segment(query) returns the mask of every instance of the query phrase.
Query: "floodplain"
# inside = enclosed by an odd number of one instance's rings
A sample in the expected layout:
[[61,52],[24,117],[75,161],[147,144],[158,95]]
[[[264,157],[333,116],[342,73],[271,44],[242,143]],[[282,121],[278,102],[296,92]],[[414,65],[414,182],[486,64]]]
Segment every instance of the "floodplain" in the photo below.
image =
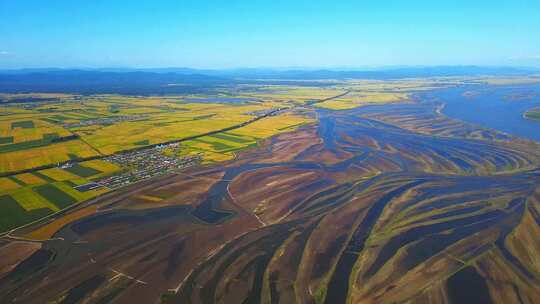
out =
[[[444,109],[453,99],[439,92],[467,87],[461,94],[478,97],[487,89],[506,93],[508,79],[439,77],[422,79],[325,81],[322,86],[240,85],[214,94],[179,96],[62,96],[63,100],[4,108],[17,116],[4,115],[2,138],[7,138],[0,148],[26,141],[45,140],[44,134],[58,133],[58,138],[75,135],[76,139],[27,148],[31,153],[55,145],[81,144],[96,154],[89,156],[68,156],[60,167],[43,158],[41,168],[3,169],[1,206],[29,214],[27,222],[0,222],[7,233],[0,241],[0,254],[10,259],[0,265],[0,299],[28,303],[315,303],[461,303],[540,303],[540,268],[536,260],[540,249],[540,143],[532,139],[447,115]],[[165,162],[191,157],[190,161],[153,175],[144,170],[140,178],[112,190],[104,186],[81,193],[76,187],[134,173],[137,157]],[[526,80],[523,87],[512,89],[512,96],[532,92]],[[521,102],[513,97],[500,102]]]

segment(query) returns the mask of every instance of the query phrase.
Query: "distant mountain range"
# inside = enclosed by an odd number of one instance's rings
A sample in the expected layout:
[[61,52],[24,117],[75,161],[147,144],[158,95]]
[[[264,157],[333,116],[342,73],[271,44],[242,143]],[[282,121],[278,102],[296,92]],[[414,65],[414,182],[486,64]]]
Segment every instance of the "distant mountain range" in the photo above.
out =
[[462,66],[441,66],[437,67],[406,67],[368,70],[342,69],[272,69],[256,68],[213,70],[182,68],[146,68],[142,69],[128,68],[74,69],[61,69],[53,68],[9,70],[0,70],[0,92],[12,93],[19,92],[60,92],[89,94],[94,93],[145,94],[163,94],[205,91],[223,85],[241,83],[266,83],[277,84],[300,80],[309,80],[305,84],[313,85],[315,81],[329,79],[341,80],[346,79],[394,79],[414,77],[455,76],[503,75],[525,75],[533,73],[540,73],[540,69],[528,68],[499,67]]
[[198,74],[160,73],[133,70],[128,72],[92,70],[68,70],[45,69],[41,70],[30,70],[4,71],[0,72],[0,92],[14,93],[19,92],[57,92],[91,94],[96,93],[142,94],[197,92],[207,88],[230,83],[229,79],[214,76]]

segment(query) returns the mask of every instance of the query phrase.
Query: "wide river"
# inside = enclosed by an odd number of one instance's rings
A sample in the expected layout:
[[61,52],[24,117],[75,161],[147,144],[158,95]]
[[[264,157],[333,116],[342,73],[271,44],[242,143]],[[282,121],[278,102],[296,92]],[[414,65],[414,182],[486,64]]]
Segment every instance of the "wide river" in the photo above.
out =
[[512,135],[537,141],[540,141],[540,122],[530,120],[523,117],[523,113],[528,110],[535,107],[540,106],[540,85],[508,86],[496,86],[470,85],[460,87],[433,91],[419,94],[423,100],[433,100],[433,98],[445,103],[442,113],[446,116],[482,126],[488,128],[496,129]]

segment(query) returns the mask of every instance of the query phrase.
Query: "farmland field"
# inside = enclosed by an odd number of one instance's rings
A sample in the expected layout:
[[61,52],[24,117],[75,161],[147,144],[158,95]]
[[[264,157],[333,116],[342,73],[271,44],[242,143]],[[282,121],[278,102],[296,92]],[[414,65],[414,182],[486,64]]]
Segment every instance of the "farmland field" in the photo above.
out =
[[50,213],[50,210],[43,208],[38,209],[34,209],[29,211],[23,209],[18,202],[8,195],[1,195],[0,198],[1,209],[0,222],[0,229],[4,231],[15,228],[24,224],[30,221],[36,220]]
[[246,1],[44,1],[0,0],[0,304],[540,304],[540,34],[540,0],[502,1]]
[[76,199],[51,184],[44,185],[34,188],[35,191],[47,200],[54,203],[59,209],[63,209],[72,204],[76,202]]
[[[461,80],[435,78],[388,81],[351,80],[343,82],[329,81],[320,86],[292,85],[243,85],[213,94],[201,94],[153,96],[131,96],[98,94],[81,96],[72,94],[2,94],[3,100],[8,101],[0,110],[0,131],[0,176],[1,193],[14,196],[25,210],[32,210],[40,206],[49,213],[55,212],[111,190],[91,182],[118,177],[129,183],[139,179],[130,177],[129,172],[140,172],[129,162],[116,162],[104,159],[110,156],[177,142],[178,148],[166,148],[161,152],[167,157],[174,158],[198,157],[203,165],[233,160],[245,150],[252,149],[271,137],[298,130],[317,122],[317,112],[312,109],[348,110],[369,105],[403,103],[411,102],[411,94],[426,90],[459,84]],[[26,221],[21,217],[20,223],[29,222],[36,217],[29,215]],[[144,178],[154,174],[135,173]],[[12,103],[11,100],[25,100],[24,103]],[[80,191],[97,188],[88,192]]]
[[[540,88],[528,85],[508,87],[490,78],[457,78],[438,78],[389,80],[324,80],[317,85],[249,84],[220,88],[217,93],[151,96],[96,95],[62,95],[29,107],[5,106],[12,115],[0,116],[1,134],[0,229],[7,244],[33,243],[43,246],[29,257],[21,253],[19,266],[0,274],[0,298],[32,303],[62,303],[85,288],[88,303],[115,301],[119,303],[404,303],[466,303],[471,299],[492,303],[535,303],[540,301],[539,270],[534,258],[540,251],[538,240],[540,144],[531,136],[539,125],[535,122],[523,129],[523,111]],[[493,110],[498,106],[508,119],[504,122],[514,134],[492,127],[493,115],[476,124],[468,122],[469,114],[481,116],[489,110],[470,112],[469,107]],[[0,254],[15,255],[9,247],[0,246]]]
[[[163,152],[171,157],[202,157],[203,164],[232,160],[239,151],[256,146],[258,141],[312,122],[312,118],[300,113],[285,113],[277,117],[269,117],[242,127],[238,127],[270,111],[289,109],[296,105],[296,100],[282,99],[287,95],[254,97],[247,95],[235,96],[181,96],[141,97],[110,95],[92,95],[88,96],[33,94],[3,94],[3,98],[8,101],[26,98],[33,104],[29,108],[26,103],[9,103],[0,109],[0,122],[0,176],[0,193],[10,200],[3,207],[15,210],[19,226],[109,191],[108,187],[99,187],[94,190],[80,192],[76,187],[89,184],[79,189],[93,189],[91,182],[133,170],[130,165],[113,163],[101,159],[114,154],[123,153],[159,144],[185,140],[181,144],[181,149]],[[327,97],[340,92],[333,90],[289,88],[291,96],[313,99],[319,97]],[[13,228],[15,224],[6,224],[1,231]],[[13,209],[14,202],[22,209]],[[283,95],[287,87],[279,89]]]
[[79,164],[75,164],[65,169],[65,171],[71,173],[80,177],[90,177],[98,174],[102,172],[101,171],[88,167]]
[[[344,92],[338,88],[274,87],[244,87],[245,93],[241,93],[236,96],[202,96],[192,95],[184,96],[138,97],[111,95],[94,95],[88,96],[58,95],[44,101],[37,98],[32,107],[10,104],[1,108],[1,112],[14,114],[0,116],[0,174],[7,175],[27,170],[52,168],[59,164],[71,161],[82,161],[149,146],[191,138],[240,125],[253,119],[265,111],[290,108],[307,101],[329,98]],[[277,120],[285,125],[278,125],[272,130],[258,123],[261,127],[253,126],[254,136],[245,143],[252,144],[254,138],[263,138],[276,134],[277,129],[290,126],[289,119],[299,125],[306,121],[301,115],[287,114],[287,121]],[[19,98],[15,96],[4,95],[6,99]]]

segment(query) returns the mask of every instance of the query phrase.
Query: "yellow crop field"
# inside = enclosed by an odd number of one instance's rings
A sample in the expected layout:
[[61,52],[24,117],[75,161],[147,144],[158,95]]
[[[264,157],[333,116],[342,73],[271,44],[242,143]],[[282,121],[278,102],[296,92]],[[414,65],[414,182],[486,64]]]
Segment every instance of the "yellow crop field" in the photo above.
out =
[[50,169],[40,170],[39,172],[44,175],[51,178],[52,179],[58,181],[64,181],[69,180],[74,181],[72,180],[80,179],[80,177],[73,174],[60,168],[48,168]]
[[21,207],[28,211],[43,208],[47,208],[53,211],[59,211],[59,208],[38,194],[32,191],[30,187],[24,187],[26,188],[21,188],[14,191],[10,193],[11,197],[15,199],[19,203]]
[[297,115],[290,113],[285,113],[280,115],[268,117],[260,120],[241,128],[233,130],[229,133],[242,136],[250,136],[262,139],[263,138],[267,138],[276,134],[284,132],[296,127],[306,124],[314,122],[314,120],[306,117]]
[[181,144],[180,155],[190,155],[197,154],[201,156],[204,163],[220,162],[233,159],[235,155],[234,152],[255,144],[256,142],[255,138],[251,137],[234,135],[231,133],[220,133],[212,135],[201,137],[194,140],[186,141]]
[[316,107],[337,110],[350,109],[365,105],[372,104],[379,104],[399,102],[404,101],[408,99],[408,94],[404,93],[371,92],[352,92],[343,97],[322,102],[315,105]]
[[30,185],[34,185],[47,183],[47,182],[37,176],[30,173],[22,173],[24,174],[19,174],[14,176],[17,180],[21,181],[25,184]]
[[256,143],[256,138],[244,136],[242,137],[230,134],[220,133],[209,136],[202,137],[196,140],[207,142],[213,145],[218,146],[222,145],[221,149],[223,150],[236,149],[244,147],[244,146]]
[[361,105],[354,103],[353,103],[349,101],[337,100],[330,100],[322,103],[319,103],[315,105],[316,107],[334,110],[346,110],[355,108]]
[[165,109],[153,108],[145,107],[142,107],[138,108],[132,108],[122,109],[117,113],[120,114],[125,115],[144,114],[146,115],[151,114],[157,114],[162,113],[166,110]]
[[[99,154],[108,155],[118,152],[154,144],[182,139],[230,127],[253,119],[259,111],[288,107],[290,100],[300,103],[309,100],[331,97],[344,91],[329,87],[325,88],[298,86],[257,86],[255,92],[243,93],[235,95],[219,94],[211,96],[203,95],[186,95],[159,97],[136,97],[113,95],[78,96],[70,95],[39,95],[43,97],[59,98],[59,102],[49,102],[38,104],[36,108],[7,107],[0,110],[8,115],[0,118],[0,147],[21,143],[22,145],[1,149],[0,172],[10,172],[63,162],[75,157],[91,157]],[[46,136],[50,137],[54,135],[64,137],[74,134],[79,135],[81,139],[62,142],[40,142]],[[74,180],[70,174],[56,170],[43,172],[55,180]],[[231,103],[216,102],[228,98],[243,98],[251,102]],[[276,133],[263,128],[258,130],[257,139]],[[222,142],[222,146],[241,148],[246,145],[233,142]],[[215,138],[211,139],[215,143],[223,141]],[[203,149],[204,143],[198,143]],[[25,158],[25,162],[17,161]],[[112,168],[105,171],[111,172]]]
[[395,80],[352,80],[347,82],[342,86],[349,90],[358,91],[367,91],[378,92],[389,91],[393,92],[406,91],[412,92],[413,91],[422,91],[427,88],[429,89],[445,87],[451,85],[461,84],[464,80],[463,78],[443,77],[437,77],[433,78],[411,78]]
[[159,197],[147,195],[137,195],[136,198],[144,200],[150,202],[159,202],[163,201],[163,199]]
[[98,155],[98,153],[85,143],[80,140],[72,140],[53,144],[46,146],[10,152],[0,154],[0,172],[9,172],[32,168],[50,164],[53,164],[69,160],[71,155],[79,157],[90,157]]
[[208,151],[202,151],[203,158],[205,163],[221,162],[229,160],[234,159],[235,156],[233,152],[223,153]]
[[135,122],[123,122],[113,126],[105,127],[95,131],[92,135],[81,134],[83,139],[97,149],[103,154],[111,154],[120,151],[140,147],[138,143],[148,140],[148,144],[152,144],[180,139],[229,127],[248,120],[251,118],[247,116],[245,120],[220,119],[212,117],[208,119],[192,120],[159,126],[155,126],[155,121]]
[[[49,183],[42,179],[39,180],[43,181],[38,184],[34,178],[39,178],[29,173],[16,175],[12,178],[28,183],[27,187],[19,185],[10,178],[0,178],[0,186],[7,186],[4,188],[0,188],[0,195],[13,199],[23,209],[16,209],[0,207],[3,212],[8,212],[17,216],[19,225],[35,218],[35,214],[30,211],[36,211],[42,216],[56,212],[69,206],[95,197],[111,190],[104,187],[82,192],[75,189],[73,184],[82,184],[89,181],[81,178],[70,180],[67,182],[55,182]],[[58,177],[58,172],[55,172],[52,176]],[[54,171],[51,169],[49,173]],[[30,185],[31,181],[34,184]]]
[[[24,118],[21,117],[20,119],[14,119],[4,120],[0,121],[0,137],[13,137],[13,143],[20,143],[28,141],[39,140],[43,139],[45,134],[55,134],[61,137],[72,135],[69,131],[59,126],[53,125],[44,121],[38,119],[34,119]],[[19,122],[26,122],[30,120],[34,126],[29,128],[17,127],[12,127]]]
[[246,96],[248,96],[262,99],[266,101],[269,100],[284,102],[292,101],[297,103],[301,103],[312,100],[324,99],[342,94],[346,91],[333,87],[318,87],[296,86],[267,85],[265,86],[258,86],[254,92],[246,93]]
[[225,153],[213,151],[213,146],[209,144],[203,143],[196,141],[187,141],[182,143],[180,152],[178,156],[199,155],[202,159],[202,163],[204,164],[223,161],[230,160],[234,158],[234,153],[230,152]]
[[[38,103],[36,107],[29,109],[15,106],[1,109],[5,116],[0,115],[0,173],[13,172],[67,161],[75,157],[80,158],[111,154],[155,144],[183,139],[234,126],[249,121],[264,111],[279,108],[287,108],[292,106],[291,100],[295,103],[330,97],[342,93],[343,89],[297,86],[253,86],[248,89],[247,93],[206,95],[186,95],[159,97],[136,97],[112,95],[77,96],[60,94],[58,102]],[[249,136],[248,132],[255,132],[255,136],[246,142],[215,138],[206,138],[208,145],[202,142],[194,143],[198,150],[207,150],[209,154],[242,148],[255,142],[255,138],[264,138],[277,133],[279,128],[303,122],[294,119],[288,123],[286,119],[270,127],[257,122],[244,134],[236,134]],[[43,174],[55,180],[81,182],[70,174],[59,170],[44,170]],[[66,137],[75,134],[81,138],[58,142],[51,141],[53,136]],[[225,103],[220,101],[230,98],[242,98],[248,102]],[[113,172],[119,168],[100,168],[94,168],[104,172]],[[213,159],[231,158],[233,154],[222,156],[212,155]]]
[[294,129],[305,124],[311,123],[315,120],[306,117],[291,113],[284,113],[280,115],[267,117],[240,128],[226,132],[198,138],[190,141],[182,142],[180,152],[180,156],[199,154],[202,158],[204,163],[209,163],[229,160],[234,158],[236,152],[250,146],[254,146],[258,140],[268,138],[274,135]]
[[0,193],[3,194],[8,191],[20,188],[21,186],[15,182],[9,179],[10,178],[2,177],[4,178],[0,178]]

